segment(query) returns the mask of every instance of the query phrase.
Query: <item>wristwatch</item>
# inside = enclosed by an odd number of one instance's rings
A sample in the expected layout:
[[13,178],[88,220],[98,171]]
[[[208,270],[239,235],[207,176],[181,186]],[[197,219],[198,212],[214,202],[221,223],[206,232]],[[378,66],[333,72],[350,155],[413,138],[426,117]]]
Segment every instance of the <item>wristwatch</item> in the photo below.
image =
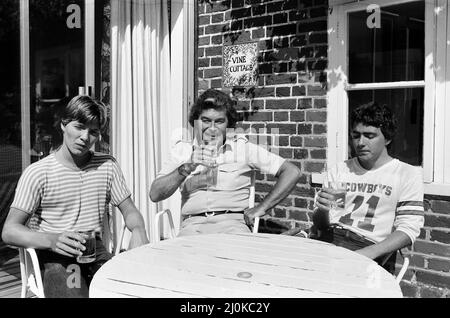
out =
[[189,176],[191,172],[187,167],[188,164],[185,163],[181,165],[177,168],[179,174],[185,177]]

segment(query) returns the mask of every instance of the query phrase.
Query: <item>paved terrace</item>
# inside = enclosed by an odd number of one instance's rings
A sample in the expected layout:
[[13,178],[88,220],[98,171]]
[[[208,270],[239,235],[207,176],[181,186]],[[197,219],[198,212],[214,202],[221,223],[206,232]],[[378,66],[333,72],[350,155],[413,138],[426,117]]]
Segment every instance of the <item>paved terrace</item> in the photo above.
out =
[[7,247],[4,244],[0,243],[0,298],[19,298],[21,290],[21,281],[19,261],[18,251]]

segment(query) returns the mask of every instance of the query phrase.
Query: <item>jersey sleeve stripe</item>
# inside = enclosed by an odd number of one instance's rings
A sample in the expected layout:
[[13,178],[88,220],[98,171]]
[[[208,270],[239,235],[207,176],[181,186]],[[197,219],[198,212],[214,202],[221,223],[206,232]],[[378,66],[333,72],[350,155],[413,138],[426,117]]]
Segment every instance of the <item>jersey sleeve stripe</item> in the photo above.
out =
[[396,211],[396,216],[407,215],[415,215],[424,216],[424,211],[422,210],[400,210]]
[[397,203],[397,209],[398,207],[407,206],[414,206],[423,207],[423,201],[402,201]]
[[424,208],[419,206],[403,206],[398,208],[395,210],[400,211],[408,210],[423,211],[424,209]]

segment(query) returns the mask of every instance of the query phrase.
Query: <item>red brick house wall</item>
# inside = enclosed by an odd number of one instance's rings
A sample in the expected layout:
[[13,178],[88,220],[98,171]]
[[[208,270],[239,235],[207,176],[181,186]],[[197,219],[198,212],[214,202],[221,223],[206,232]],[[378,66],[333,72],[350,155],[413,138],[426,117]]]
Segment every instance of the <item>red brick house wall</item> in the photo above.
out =
[[[199,0],[197,20],[197,85],[198,94],[209,88],[219,88],[234,94],[239,109],[244,119],[240,127],[246,129],[267,129],[269,134],[274,128],[279,130],[278,145],[271,145],[278,150],[280,155],[294,163],[304,174],[293,192],[273,210],[263,224],[263,231],[278,233],[288,228],[295,227],[308,228],[311,223],[314,190],[311,186],[311,173],[320,172],[324,168],[327,152],[327,105],[326,70],[328,53],[327,34],[328,0],[227,0],[223,1]],[[425,226],[411,252],[411,264],[401,284],[404,295],[410,297],[450,297],[450,197],[426,196],[426,207]],[[240,89],[222,88],[222,51],[223,45],[258,42],[259,54],[258,62],[259,76],[257,86]],[[270,176],[258,174],[256,189],[258,202],[272,187],[275,180]]]

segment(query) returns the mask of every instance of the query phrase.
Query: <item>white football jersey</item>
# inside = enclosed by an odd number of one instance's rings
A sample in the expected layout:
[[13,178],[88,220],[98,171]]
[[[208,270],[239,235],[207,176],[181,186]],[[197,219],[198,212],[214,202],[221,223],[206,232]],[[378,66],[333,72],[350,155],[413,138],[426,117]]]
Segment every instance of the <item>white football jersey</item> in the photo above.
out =
[[374,170],[366,170],[361,166],[356,158],[352,158],[329,170],[325,179],[324,186],[328,185],[328,180],[345,182],[346,187],[345,212],[341,213],[334,209],[330,211],[330,222],[338,224],[364,236],[377,243],[383,240],[396,229],[407,234],[413,243],[420,233],[420,229],[424,226],[423,190],[422,169],[394,159]]

